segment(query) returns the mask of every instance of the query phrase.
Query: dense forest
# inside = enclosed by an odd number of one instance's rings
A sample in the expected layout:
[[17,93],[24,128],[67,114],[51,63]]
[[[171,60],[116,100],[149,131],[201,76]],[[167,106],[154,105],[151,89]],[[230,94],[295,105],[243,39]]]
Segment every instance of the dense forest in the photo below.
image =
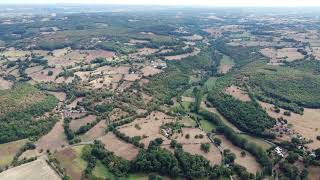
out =
[[273,137],[272,134],[266,133],[265,130],[272,127],[275,123],[275,119],[269,117],[265,111],[255,102],[244,102],[236,99],[230,95],[220,92],[215,91],[211,91],[208,96],[208,101],[212,103],[218,110],[222,114],[231,122],[235,125],[240,129],[246,132],[260,136],[269,137],[269,138]]

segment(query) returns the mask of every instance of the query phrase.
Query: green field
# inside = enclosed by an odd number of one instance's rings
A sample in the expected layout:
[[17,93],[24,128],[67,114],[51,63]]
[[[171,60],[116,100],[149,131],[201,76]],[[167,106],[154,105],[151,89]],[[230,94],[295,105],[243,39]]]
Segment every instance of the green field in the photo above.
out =
[[188,117],[183,117],[181,121],[181,123],[186,125],[189,126],[196,126],[196,122],[192,119]]
[[[223,71],[227,71],[225,73],[229,71],[235,64],[234,60],[229,56],[225,55],[224,54],[220,62],[220,67],[219,65],[220,69],[219,70],[223,72]],[[223,67],[227,68],[225,69],[221,68]]]
[[208,90],[211,90],[215,85],[217,78],[215,77],[211,77],[205,82],[204,87],[207,87]]
[[213,132],[212,131],[214,128],[215,130],[215,125],[211,122],[207,120],[201,120],[200,123],[203,130],[207,133]]
[[249,135],[244,134],[240,134],[240,136],[248,140],[248,142],[252,142],[256,144],[265,150],[266,150],[272,147],[272,145],[259,138],[254,137]]
[[95,167],[92,172],[92,173],[96,178],[107,179],[116,179],[116,177],[109,171],[107,167],[102,164],[101,161],[98,160]]
[[9,143],[0,144],[0,168],[10,164],[12,161],[17,152],[28,140],[27,139],[23,139],[23,140],[14,141]]

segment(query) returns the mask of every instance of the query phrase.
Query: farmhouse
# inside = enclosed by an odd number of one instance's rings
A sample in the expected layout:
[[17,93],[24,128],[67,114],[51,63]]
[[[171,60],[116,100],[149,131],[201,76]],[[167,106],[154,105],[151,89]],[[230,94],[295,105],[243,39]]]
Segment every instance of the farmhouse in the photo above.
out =
[[279,156],[284,157],[284,153],[282,148],[278,146],[278,147],[275,148],[275,151]]

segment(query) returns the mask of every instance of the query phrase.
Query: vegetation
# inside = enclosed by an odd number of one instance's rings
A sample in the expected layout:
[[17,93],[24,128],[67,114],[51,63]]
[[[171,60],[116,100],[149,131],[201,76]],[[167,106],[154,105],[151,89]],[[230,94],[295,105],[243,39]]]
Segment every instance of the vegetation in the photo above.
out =
[[260,136],[269,137],[273,137],[273,135],[265,132],[265,130],[271,128],[275,123],[275,119],[271,118],[257,103],[253,102],[245,102],[238,100],[231,96],[221,92],[211,91],[208,96],[208,101],[212,103],[217,109],[220,113],[236,126],[243,131]]
[[[50,95],[47,95],[39,90],[30,85],[24,84],[16,84],[11,91],[0,91],[0,101],[2,102],[0,105],[0,143],[4,143],[20,139],[31,137],[38,137],[45,134],[53,127],[57,120],[57,117],[52,116],[45,118],[40,117],[45,113],[53,110],[57,103],[58,102],[56,98]],[[38,118],[40,119],[34,122],[34,118]]]
[[266,152],[262,148],[258,146],[254,143],[248,143],[247,139],[244,138],[240,136],[232,129],[225,125],[217,115],[213,113],[203,110],[199,112],[204,118],[212,122],[217,126],[216,131],[225,135],[225,137],[229,140],[235,145],[241,148],[246,150],[255,156],[256,160],[264,167],[264,171],[269,174],[271,173],[272,168],[272,164],[271,160]]
[[202,151],[205,151],[203,152],[208,153],[210,150],[210,144],[208,143],[202,143],[200,147]]
[[[259,87],[263,93],[267,96],[282,102],[290,103],[294,103],[300,106],[308,107],[312,108],[316,108],[320,107],[318,103],[320,98],[320,93],[318,88],[320,84],[320,76],[311,73],[309,69],[296,69],[285,67],[272,67],[270,71],[269,68],[263,68],[264,66],[261,67],[256,67],[254,71],[250,76],[250,86],[255,87]],[[293,110],[297,109],[297,107],[288,107],[287,110]]]

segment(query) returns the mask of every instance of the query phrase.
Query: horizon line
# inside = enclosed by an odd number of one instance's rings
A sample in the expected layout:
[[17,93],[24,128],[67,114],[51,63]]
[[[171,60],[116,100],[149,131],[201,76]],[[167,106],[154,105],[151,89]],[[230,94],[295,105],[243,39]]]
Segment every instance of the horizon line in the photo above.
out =
[[0,1],[0,6],[28,6],[47,5],[90,5],[94,6],[99,5],[103,5],[122,6],[157,6],[176,7],[199,7],[212,8],[216,7],[221,8],[320,8],[320,5],[295,5],[289,6],[291,5],[286,6],[278,5],[251,5],[253,6],[247,5],[243,5],[245,6],[239,5],[235,5],[231,6],[225,5],[217,5],[207,4],[209,5],[201,4],[126,4],[106,3],[90,3],[86,2],[80,3],[34,3],[5,3],[7,2],[1,3]]

